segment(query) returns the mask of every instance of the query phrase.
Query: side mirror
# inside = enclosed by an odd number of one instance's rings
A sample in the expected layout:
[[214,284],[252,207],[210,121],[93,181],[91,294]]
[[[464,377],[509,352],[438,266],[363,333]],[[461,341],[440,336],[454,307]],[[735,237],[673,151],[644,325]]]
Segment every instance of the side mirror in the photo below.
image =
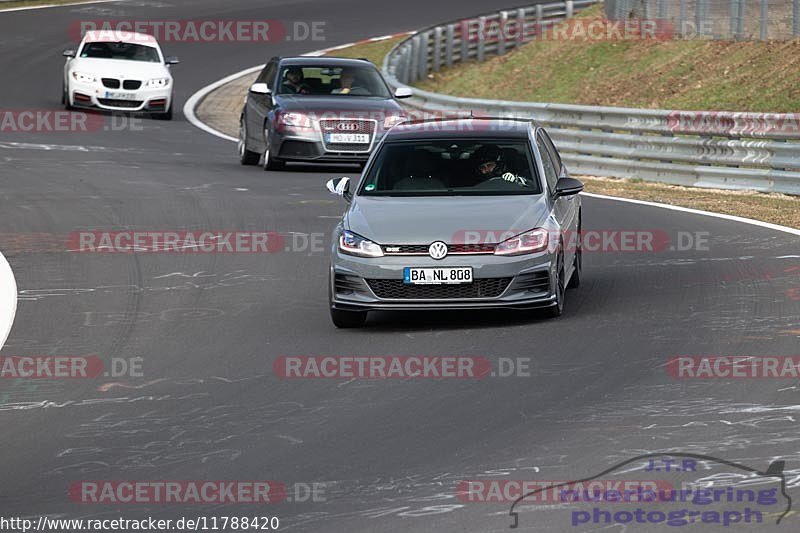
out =
[[409,87],[400,87],[396,89],[394,94],[396,98],[400,99],[407,98],[413,96],[413,90]]
[[582,191],[585,185],[580,181],[576,179],[568,177],[562,177],[556,182],[555,193],[556,197],[576,195]]
[[74,58],[76,55],[76,51],[71,49],[67,49],[62,52],[62,56],[69,58]]
[[268,95],[271,94],[271,91],[266,83],[254,83],[249,87],[249,92],[256,94]]
[[326,183],[326,187],[329,192],[337,195],[349,200],[351,197],[349,190],[350,178],[346,177],[339,178],[335,178],[330,180]]
[[170,65],[175,65],[180,63],[178,57],[174,56],[167,56],[165,59],[165,64]]

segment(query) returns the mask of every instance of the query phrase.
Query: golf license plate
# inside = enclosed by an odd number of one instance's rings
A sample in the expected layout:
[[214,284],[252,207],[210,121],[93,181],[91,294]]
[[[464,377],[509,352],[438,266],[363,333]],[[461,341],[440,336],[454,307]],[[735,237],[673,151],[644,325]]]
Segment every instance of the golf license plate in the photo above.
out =
[[472,267],[454,267],[420,268],[404,267],[404,284],[461,284],[472,283]]
[[104,98],[108,99],[125,100],[136,100],[136,93],[119,92],[115,92],[107,91],[106,90]]
[[368,134],[340,133],[327,133],[327,143],[338,143],[361,144],[369,144],[370,139]]

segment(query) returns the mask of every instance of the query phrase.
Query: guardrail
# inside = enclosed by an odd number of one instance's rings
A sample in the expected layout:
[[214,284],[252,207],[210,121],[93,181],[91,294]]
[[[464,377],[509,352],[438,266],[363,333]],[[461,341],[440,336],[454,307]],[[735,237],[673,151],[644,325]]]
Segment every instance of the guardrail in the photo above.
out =
[[[413,98],[403,101],[410,107],[424,113],[469,115],[511,116],[536,120],[547,128],[572,172],[602,176],[636,178],[682,185],[731,189],[744,189],[800,195],[800,114],[656,110],[461,98],[415,89]],[[537,37],[537,28],[570,17],[575,11],[594,4],[594,0],[575,0],[502,11],[475,18],[440,24],[420,31],[396,45],[384,59],[383,73],[392,88],[405,87],[446,66],[473,59],[480,61],[491,55],[500,55]]]

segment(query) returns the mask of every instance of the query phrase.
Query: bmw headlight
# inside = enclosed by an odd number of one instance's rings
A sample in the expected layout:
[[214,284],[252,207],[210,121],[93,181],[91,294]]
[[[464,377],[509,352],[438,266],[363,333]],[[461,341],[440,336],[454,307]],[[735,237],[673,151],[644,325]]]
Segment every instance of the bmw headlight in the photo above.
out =
[[381,246],[355,233],[346,230],[340,235],[339,242],[339,250],[344,253],[357,256],[366,257],[381,257],[384,255]]
[[98,80],[95,74],[76,71],[72,71],[72,76],[75,81],[82,83],[96,83]]
[[170,82],[170,78],[154,78],[156,79],[151,79],[147,81],[146,86],[148,88],[164,88],[168,86]]

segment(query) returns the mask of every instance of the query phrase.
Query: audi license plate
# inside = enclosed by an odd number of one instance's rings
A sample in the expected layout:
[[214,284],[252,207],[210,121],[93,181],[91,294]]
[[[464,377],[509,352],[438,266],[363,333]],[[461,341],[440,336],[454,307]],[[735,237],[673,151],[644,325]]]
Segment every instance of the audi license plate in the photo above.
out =
[[472,283],[472,267],[418,268],[404,267],[404,284],[459,284]]
[[119,92],[115,92],[105,91],[105,99],[129,100],[136,100],[136,93]]
[[370,139],[368,134],[342,133],[327,133],[327,142],[330,143],[359,144],[369,144]]

